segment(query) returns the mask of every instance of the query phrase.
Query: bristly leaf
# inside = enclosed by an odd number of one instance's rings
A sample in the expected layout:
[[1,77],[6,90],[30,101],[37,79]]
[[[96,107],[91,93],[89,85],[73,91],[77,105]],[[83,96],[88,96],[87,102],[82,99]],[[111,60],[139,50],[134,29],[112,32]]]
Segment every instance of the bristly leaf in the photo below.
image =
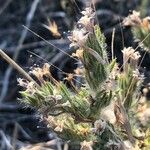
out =
[[[101,33],[100,28],[96,25],[94,28],[94,34],[90,34],[86,42],[86,46],[84,47],[83,56],[83,62],[85,69],[85,76],[88,83],[90,87],[93,91],[97,91],[102,85],[103,82],[106,81],[106,80],[108,76],[108,67],[107,69],[108,64],[108,60],[107,56],[105,38],[103,34]],[[95,56],[90,53],[93,53],[88,51],[92,51],[92,50],[96,52],[98,56],[101,60],[99,62],[95,57]]]

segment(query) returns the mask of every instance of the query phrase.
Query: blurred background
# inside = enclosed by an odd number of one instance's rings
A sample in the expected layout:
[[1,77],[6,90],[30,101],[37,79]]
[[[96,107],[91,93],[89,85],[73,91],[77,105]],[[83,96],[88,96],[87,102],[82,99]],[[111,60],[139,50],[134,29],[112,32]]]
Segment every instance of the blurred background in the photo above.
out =
[[[114,51],[117,60],[121,65],[122,61],[122,55],[121,50],[125,47],[132,46],[137,47],[138,43],[135,42],[129,27],[122,27],[121,22],[133,10],[140,11],[142,16],[150,15],[150,0],[73,0],[0,0],[0,48],[22,67],[25,71],[29,72],[34,66],[41,66],[46,62],[47,62],[56,66],[51,68],[53,76],[58,80],[62,80],[64,77],[63,71],[68,73],[72,72],[77,66],[77,62],[67,55],[61,52],[69,53],[69,55],[75,51],[75,49],[69,47],[69,41],[67,37],[81,15],[81,10],[93,3],[97,12],[97,19],[100,25],[100,26],[106,37],[108,54],[111,59],[111,44],[113,27],[115,28]],[[47,129],[45,123],[40,121],[40,117],[34,109],[25,107],[17,98],[20,98],[19,91],[20,90],[16,79],[22,77],[19,73],[10,66],[0,56],[0,150],[5,150],[28,149],[37,148],[47,150],[50,144],[55,149],[61,149],[62,142],[57,142],[57,144],[51,140],[57,139],[56,135]],[[150,73],[150,57],[147,53],[142,64],[141,70],[146,76],[145,83],[149,83]],[[139,48],[138,48],[142,56],[145,53]]]

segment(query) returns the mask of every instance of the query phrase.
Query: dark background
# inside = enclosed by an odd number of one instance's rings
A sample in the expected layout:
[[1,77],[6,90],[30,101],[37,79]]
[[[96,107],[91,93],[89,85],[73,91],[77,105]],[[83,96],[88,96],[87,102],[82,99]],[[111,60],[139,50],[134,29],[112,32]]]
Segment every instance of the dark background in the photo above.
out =
[[[28,18],[32,12],[36,0],[0,0],[0,48],[11,57],[26,71],[30,71],[31,67],[37,65],[42,66],[46,62],[52,63],[57,66],[62,70],[66,72],[72,72],[76,66],[76,62],[69,57],[60,52],[59,48],[70,54],[76,50],[69,48],[69,40],[67,39],[68,31],[72,30],[76,22],[81,15],[80,11],[84,9],[87,4],[88,0],[43,0],[39,0],[34,13],[31,17],[28,23]],[[24,146],[28,143],[29,144],[37,143],[50,140],[55,138],[55,135],[48,131],[45,124],[39,120],[40,118],[34,109],[27,108],[16,98],[20,98],[19,92],[20,88],[17,84],[17,78],[22,77],[16,70],[10,68],[10,67],[4,60],[0,58],[0,150],[9,150],[13,144],[14,150]],[[131,46],[135,47],[139,44],[135,42],[130,29],[121,26],[122,19],[134,10],[141,10],[143,17],[150,14],[150,6],[148,0],[96,0],[96,6],[98,21],[106,37],[108,54],[111,59],[111,40],[113,28],[116,28],[114,47],[115,54],[119,63],[122,64],[122,55],[121,50],[125,47]],[[59,38],[53,36],[50,31],[44,28],[42,24],[48,24],[48,19],[55,21],[62,36]],[[149,74],[150,66],[150,57],[147,53],[143,62],[141,70],[146,76],[145,83],[149,82],[150,72]],[[56,79],[60,80],[64,77],[62,73],[55,68],[52,68],[53,74]],[[23,25],[28,26],[31,30],[40,35],[44,39],[48,40],[49,44],[24,28]],[[141,55],[145,53],[139,48]],[[36,56],[32,53],[39,55],[40,57]],[[25,36],[23,32],[27,32]],[[146,1],[148,2],[144,7]],[[56,45],[54,47],[50,44]],[[19,41],[23,38],[22,42]]]

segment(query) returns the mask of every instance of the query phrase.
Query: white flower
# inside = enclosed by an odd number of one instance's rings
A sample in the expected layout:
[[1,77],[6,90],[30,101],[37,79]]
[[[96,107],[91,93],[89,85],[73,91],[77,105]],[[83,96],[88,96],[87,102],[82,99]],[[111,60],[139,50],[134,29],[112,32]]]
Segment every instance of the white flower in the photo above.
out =
[[86,29],[88,32],[92,32],[93,31],[94,21],[94,17],[83,16],[83,18],[82,16],[78,22],[79,23],[83,25]]
[[85,10],[81,12],[84,16],[89,16],[90,17],[95,15],[95,13],[91,7],[87,7],[86,9],[85,7]]
[[140,17],[140,13],[136,11],[133,11],[133,13],[129,15],[129,16],[124,19],[123,24],[126,26],[138,26],[142,24],[142,21]]
[[92,146],[93,144],[93,142],[92,141],[86,142],[88,141],[83,141],[82,143],[81,141],[81,146],[80,150],[93,150]]
[[23,87],[27,88],[28,83],[30,83],[26,80],[21,78],[18,78],[17,81],[20,86]]
[[89,34],[93,32],[94,22],[95,14],[92,8],[89,7],[87,8],[83,11],[81,12],[83,15],[79,20],[77,23],[77,25],[76,29],[74,29],[71,36],[68,36],[68,38],[72,43],[70,44],[71,48],[72,46],[76,46],[80,47],[84,46],[85,43],[87,39]]
[[70,45],[70,47],[75,46],[77,46],[82,47],[85,43],[89,34],[87,34],[89,33],[85,31],[87,30],[81,29],[82,30],[77,29],[73,30],[72,35],[67,38],[72,42]]

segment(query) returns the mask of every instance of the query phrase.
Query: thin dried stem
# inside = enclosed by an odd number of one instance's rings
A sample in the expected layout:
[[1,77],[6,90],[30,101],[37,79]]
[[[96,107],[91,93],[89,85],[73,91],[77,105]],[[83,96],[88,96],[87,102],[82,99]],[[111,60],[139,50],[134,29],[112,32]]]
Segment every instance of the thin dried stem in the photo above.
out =
[[74,58],[69,54],[56,46],[55,45],[51,43],[47,40],[33,31],[26,26],[23,25],[23,27],[29,31],[36,36],[43,40],[43,41],[57,49],[66,55],[75,60],[78,61],[78,59]]
[[2,50],[0,48],[0,55],[6,62],[7,60],[7,64],[8,63],[14,68],[28,80],[34,82],[35,82],[35,85],[36,83],[38,87],[39,85],[32,79],[34,78],[30,78],[32,77],[26,72],[14,61]]
[[112,61],[114,58],[114,42],[115,32],[115,28],[113,28],[112,37],[111,47],[112,57]]

